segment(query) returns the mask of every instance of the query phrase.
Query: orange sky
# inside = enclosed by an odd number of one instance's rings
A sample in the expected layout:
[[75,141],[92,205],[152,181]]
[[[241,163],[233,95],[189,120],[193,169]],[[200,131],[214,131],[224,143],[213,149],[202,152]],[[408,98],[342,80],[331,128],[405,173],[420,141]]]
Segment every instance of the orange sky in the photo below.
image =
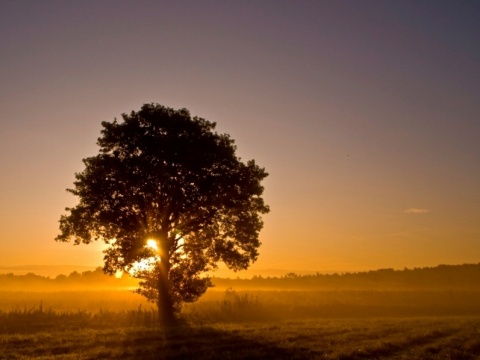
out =
[[266,215],[259,260],[247,274],[283,274],[288,271],[352,271],[385,268],[421,267],[442,264],[476,263],[480,261],[480,60],[479,2],[407,2],[346,1],[262,2],[183,1],[160,5],[155,2],[2,2],[0,8],[0,271],[16,265],[45,265],[98,266],[102,264],[101,245],[77,246],[55,242],[59,218],[66,206],[75,205],[75,199],[64,190],[72,185],[74,172],[83,170],[81,159],[96,153],[101,121],[111,121],[122,113],[140,109],[142,103],[155,102],[175,108],[186,107],[194,114],[218,123],[218,131],[229,133],[237,142],[239,155],[245,160],[253,158],[271,174],[265,182],[265,199],[272,211]]

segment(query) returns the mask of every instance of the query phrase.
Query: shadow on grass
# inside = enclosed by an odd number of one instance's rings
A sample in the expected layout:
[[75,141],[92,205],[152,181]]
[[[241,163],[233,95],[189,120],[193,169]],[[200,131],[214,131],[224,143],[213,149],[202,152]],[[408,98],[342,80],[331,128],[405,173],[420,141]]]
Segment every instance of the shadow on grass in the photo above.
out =
[[157,360],[164,359],[311,359],[314,355],[310,349],[305,348],[289,349],[264,339],[255,338],[255,328],[245,328],[241,330],[229,329],[222,330],[206,326],[205,327],[182,325],[168,331],[158,330],[131,331],[123,342],[124,353],[120,356],[125,359]]

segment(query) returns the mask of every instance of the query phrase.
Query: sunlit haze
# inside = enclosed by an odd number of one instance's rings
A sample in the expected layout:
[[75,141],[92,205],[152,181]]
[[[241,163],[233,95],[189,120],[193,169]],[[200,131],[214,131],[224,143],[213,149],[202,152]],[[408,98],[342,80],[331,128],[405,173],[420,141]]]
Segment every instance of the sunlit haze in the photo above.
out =
[[152,239],[148,239],[146,245],[147,247],[152,249],[158,251],[158,246],[156,240]]
[[217,130],[234,138],[239,156],[244,160],[253,159],[269,173],[263,197],[272,210],[264,218],[259,259],[249,270],[237,273],[219,272],[222,276],[282,275],[288,272],[339,272],[480,262],[480,2],[476,1],[349,1],[120,1],[1,1],[0,11],[0,273],[12,271],[46,273],[48,268],[78,270],[102,266],[104,244],[75,245],[53,241],[58,233],[58,221],[65,207],[74,206],[78,200],[64,190],[73,186],[74,174],[83,170],[82,159],[96,154],[102,121],[110,121],[153,101],[175,109],[185,107],[193,114],[217,123]]

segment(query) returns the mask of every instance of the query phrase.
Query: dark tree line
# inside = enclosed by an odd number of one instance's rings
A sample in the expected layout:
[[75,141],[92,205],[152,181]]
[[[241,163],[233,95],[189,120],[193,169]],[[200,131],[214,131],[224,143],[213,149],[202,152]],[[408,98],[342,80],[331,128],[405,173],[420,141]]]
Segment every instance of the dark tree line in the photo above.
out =
[[[360,289],[364,290],[389,289],[393,290],[400,289],[422,290],[435,289],[480,291],[480,263],[478,264],[450,265],[441,265],[434,267],[407,269],[402,270],[384,269],[365,272],[334,274],[325,274],[299,275],[291,273],[281,277],[267,277],[255,276],[249,279],[212,278],[213,285],[223,288],[254,288],[289,289],[293,288],[304,289]],[[126,274],[120,279],[105,275],[100,267],[93,271],[80,272],[73,272],[68,275],[61,275],[51,278],[30,273],[25,275],[0,274],[0,289],[22,288],[27,292],[30,286],[50,288],[55,287],[59,289],[63,286],[76,285],[83,285],[87,287],[106,286],[114,288],[135,286],[138,281]]]
[[431,267],[398,270],[390,269],[382,269],[364,272],[325,274],[318,274],[300,275],[291,272],[282,277],[266,277],[256,276],[251,279],[226,279],[216,278],[212,281],[218,286],[240,288],[266,288],[279,289],[283,288],[314,289],[356,289],[369,290],[384,289],[388,290],[403,289],[419,290],[426,289],[452,289],[480,291],[480,263],[478,264],[448,265],[442,265]]

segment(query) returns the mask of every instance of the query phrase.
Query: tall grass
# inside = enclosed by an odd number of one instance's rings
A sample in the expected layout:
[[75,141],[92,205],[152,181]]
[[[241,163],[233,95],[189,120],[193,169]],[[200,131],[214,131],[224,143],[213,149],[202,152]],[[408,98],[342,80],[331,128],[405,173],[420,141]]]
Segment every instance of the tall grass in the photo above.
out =
[[[185,321],[204,323],[219,323],[262,322],[284,320],[354,318],[407,317],[430,316],[480,316],[480,292],[416,291],[260,291],[237,291],[228,288],[225,292],[209,291],[198,302],[184,306],[182,316]],[[38,331],[53,328],[63,329],[82,328],[98,329],[116,327],[154,327],[158,319],[155,308],[136,294],[124,292],[18,293],[1,292],[0,297],[0,333]]]
[[238,322],[261,321],[269,320],[273,319],[272,315],[268,309],[267,304],[263,303],[257,294],[243,293],[239,293],[230,288],[225,291],[223,298],[215,300],[205,300],[186,306],[183,312],[187,318],[194,321],[209,322]]
[[[149,360],[188,358],[217,359],[243,359],[248,358],[277,359],[469,359],[480,359],[480,301],[477,293],[413,292],[379,292],[345,291],[330,292],[312,291],[261,291],[239,292],[229,288],[226,292],[210,291],[198,302],[184,307],[182,326],[169,333],[157,327],[158,318],[155,309],[139,302],[133,307],[134,302],[126,301],[123,310],[117,310],[123,297],[107,299],[99,293],[56,294],[64,298],[57,301],[39,292],[26,303],[12,305],[7,296],[1,299],[4,308],[0,310],[0,359],[117,359],[138,359]],[[11,302],[25,295],[12,294]],[[112,308],[104,307],[110,301],[116,305]],[[89,308],[81,308],[78,304],[89,304]],[[51,304],[62,304],[58,309]]]
[[112,311],[135,310],[140,304],[144,308],[150,308],[151,304],[146,301],[143,297],[128,290],[120,291],[111,290],[99,291],[90,291],[85,290],[81,291],[0,291],[0,310],[9,311],[18,307],[23,308],[37,308],[42,301],[44,308],[51,308],[57,311],[74,311],[78,309],[82,309],[91,312],[97,312],[101,309],[107,309]]
[[217,322],[261,321],[318,318],[363,318],[429,316],[480,316],[480,292],[422,291],[275,291],[249,291],[237,292],[229,288],[225,293],[215,292],[208,293],[199,301],[184,308],[185,316],[195,320]]
[[0,310],[0,333],[26,333],[55,330],[60,331],[84,328],[97,329],[106,329],[114,327],[155,327],[158,321],[157,313],[152,309],[142,309],[140,305],[137,310],[113,311],[106,309],[101,309],[95,313],[80,309],[73,311],[57,311],[51,308],[44,309],[42,302],[39,306],[30,308],[25,307],[21,308],[17,307],[9,311]]

